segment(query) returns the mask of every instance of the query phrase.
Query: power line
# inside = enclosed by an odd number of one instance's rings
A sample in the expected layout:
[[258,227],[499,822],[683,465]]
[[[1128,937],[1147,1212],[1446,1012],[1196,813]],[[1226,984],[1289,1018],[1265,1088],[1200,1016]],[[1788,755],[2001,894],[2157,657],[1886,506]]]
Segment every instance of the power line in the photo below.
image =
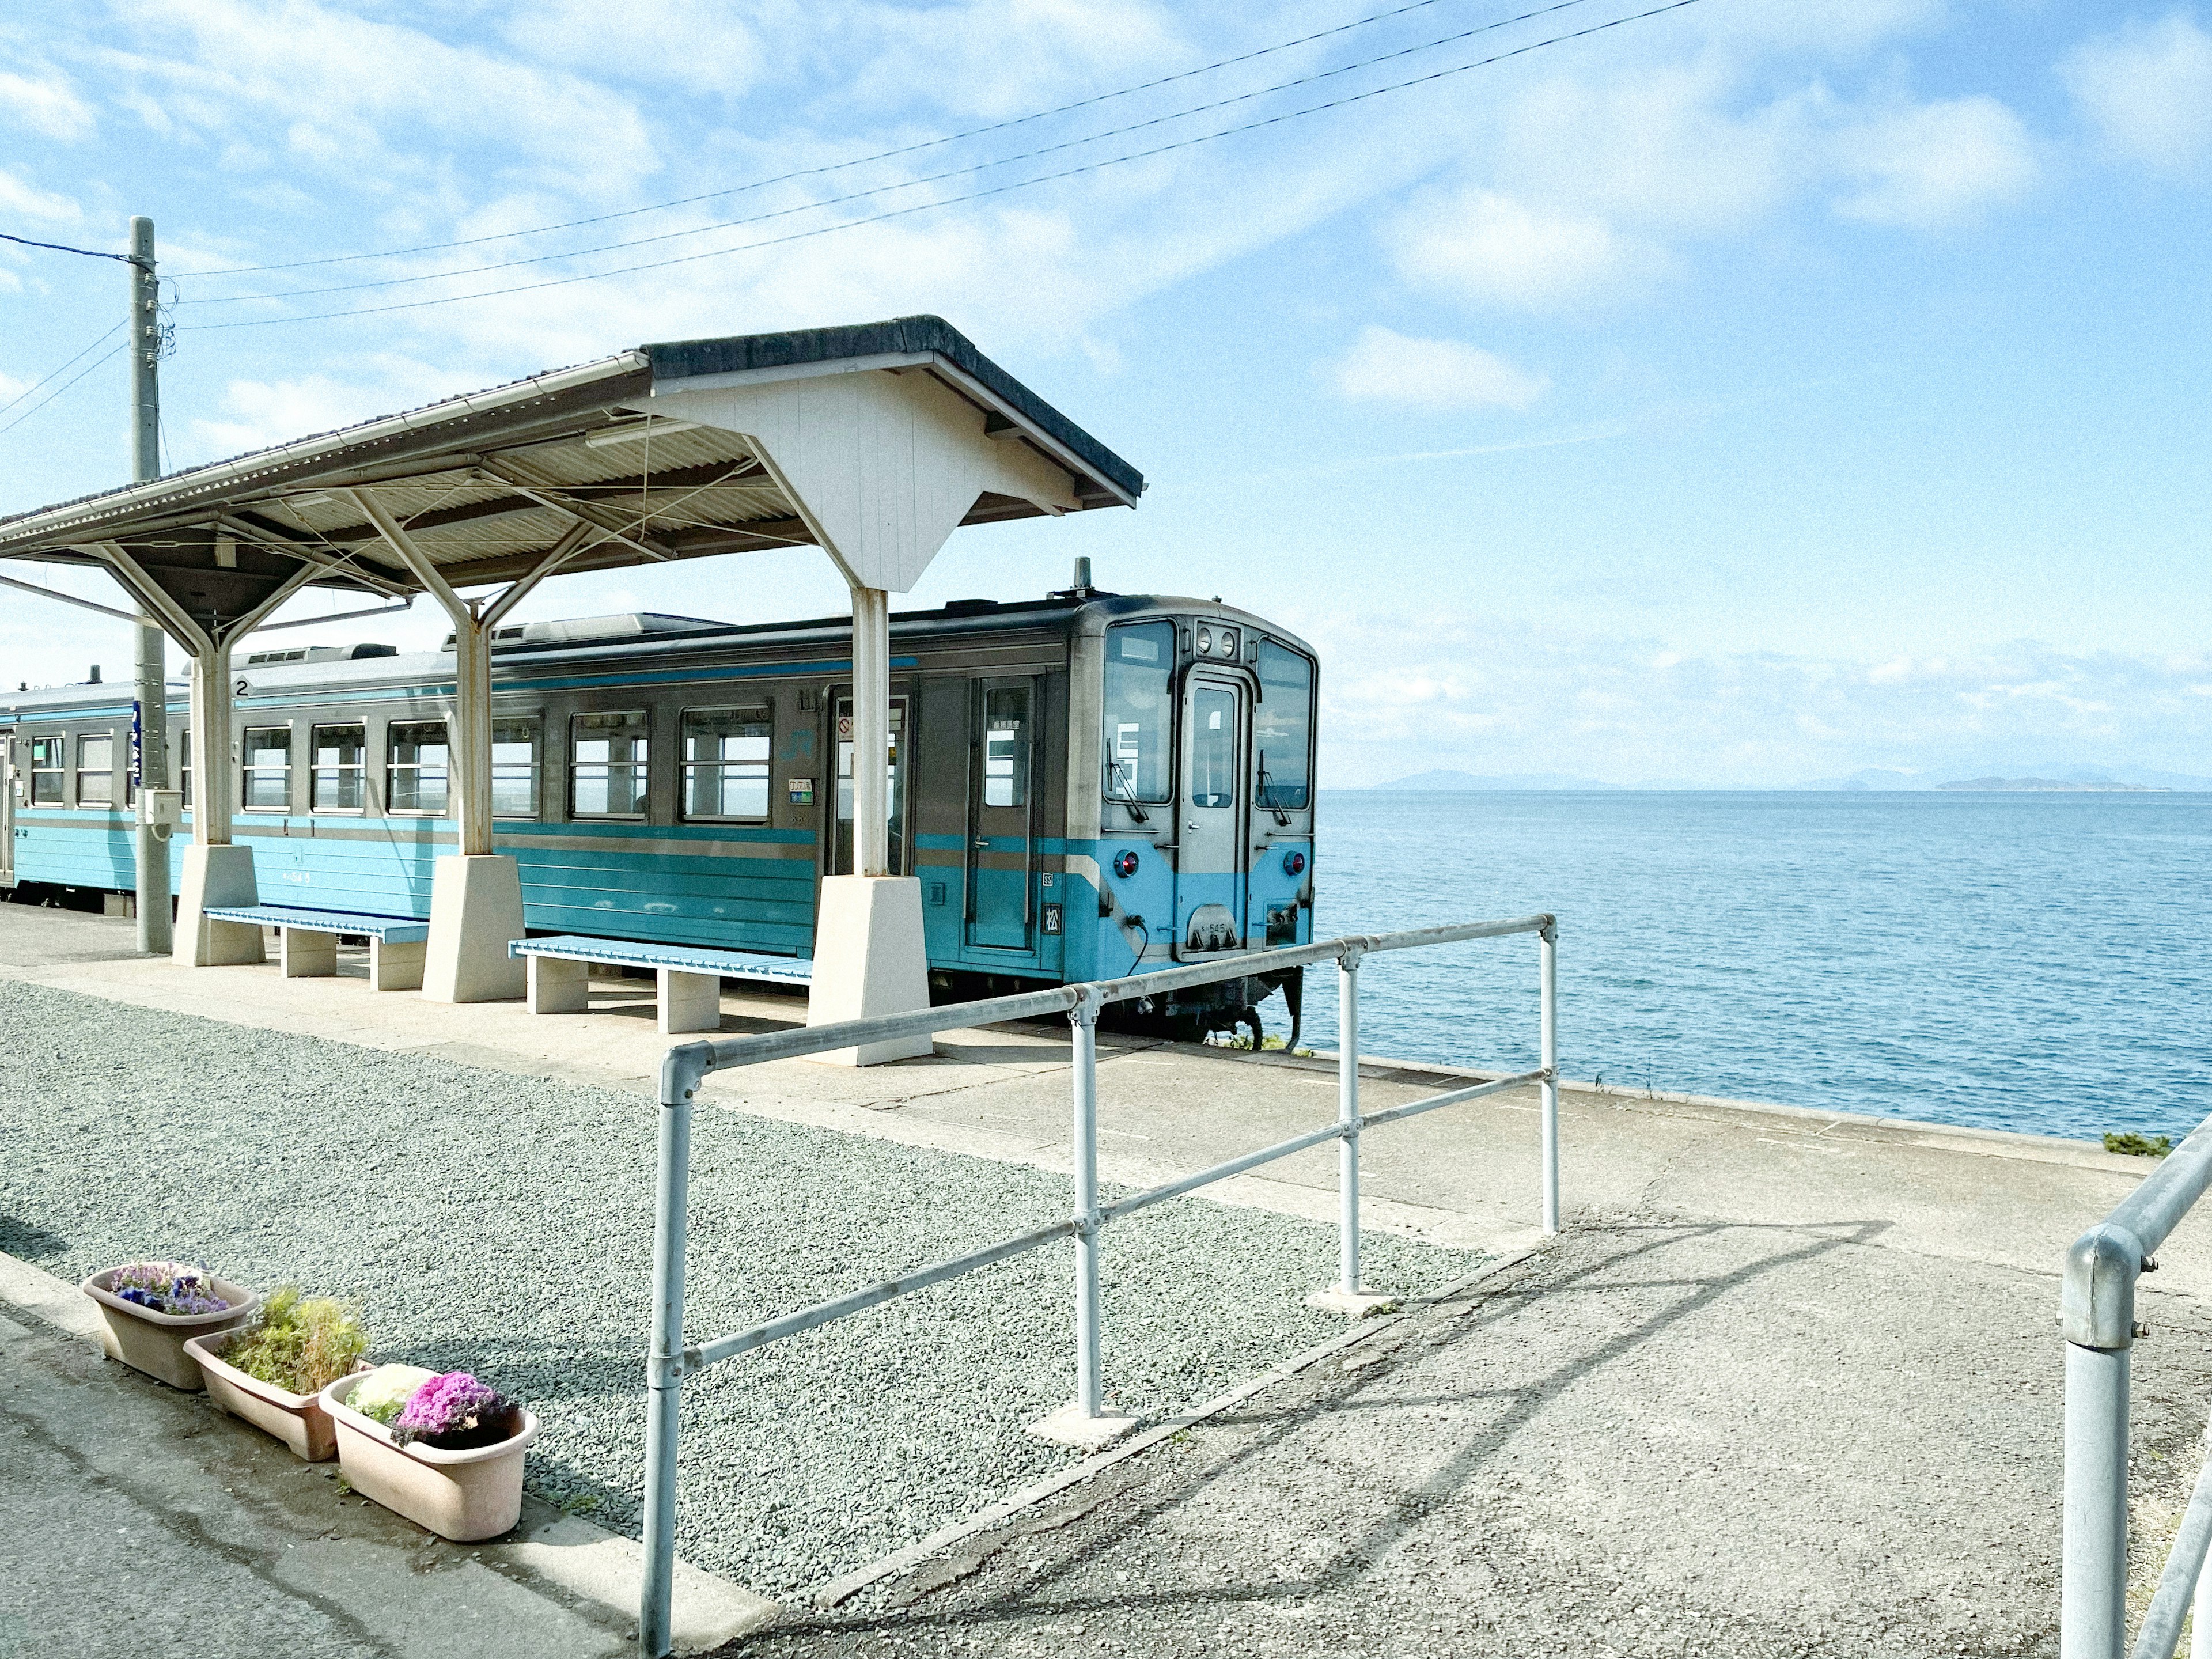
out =
[[931,202],[915,204],[834,224],[672,258],[471,293],[300,315],[188,325],[187,332],[264,326],[416,310],[486,298],[507,296],[675,266],[787,244],[942,208],[969,203],[1177,151],[1352,105],[1443,79],[1689,7],[1699,0],[1671,0],[1667,3],[1586,28],[1524,45],[1490,57],[1221,130],[1039,176]]
[[0,232],[0,240],[33,248],[61,252],[81,256],[105,258],[133,264],[142,263],[135,256],[96,250],[88,250],[70,246],[37,240]]
[[1349,74],[1459,42],[1584,3],[1587,0],[1554,0],[1535,9],[1336,68],[1317,71],[1253,90],[1018,154],[736,219],[579,249],[528,256],[472,267],[273,293],[215,296],[179,301],[186,305],[231,304],[276,299],[291,299],[422,283],[459,276],[470,276],[665,242],[771,221],[963,177],[1131,134]]
[[0,414],[3,414],[29,397],[40,387],[69,368],[126,325],[118,323],[112,326],[68,360],[27,386],[7,403],[0,405]]
[[120,342],[67,381],[3,426],[0,426],[0,435],[3,435],[27,420],[82,379],[125,349],[128,340]]
[[1064,105],[845,161],[793,171],[715,191],[630,209],[520,230],[365,253],[240,267],[221,268],[194,273],[204,276],[251,274],[358,262],[467,247],[594,225],[678,208],[900,157],[1030,124],[1211,73],[1429,8],[1441,0],[1413,0],[1407,3],[1325,29],[1140,83],[1086,97]]

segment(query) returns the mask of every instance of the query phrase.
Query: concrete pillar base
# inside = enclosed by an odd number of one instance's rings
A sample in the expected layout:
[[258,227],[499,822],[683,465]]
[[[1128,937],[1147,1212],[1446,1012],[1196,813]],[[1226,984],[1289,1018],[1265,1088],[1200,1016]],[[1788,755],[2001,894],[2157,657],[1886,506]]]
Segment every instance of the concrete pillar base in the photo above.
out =
[[279,954],[282,977],[333,976],[337,971],[337,935],[331,933],[286,927],[280,930]]
[[[913,878],[841,876],[823,878],[819,890],[807,1024],[816,1025],[927,1008],[929,1001],[920,881]],[[869,1065],[931,1054],[934,1043],[925,1036],[826,1053],[811,1057],[825,1064]]]
[[191,967],[258,964],[266,961],[262,928],[254,924],[207,920],[206,908],[251,906],[259,903],[252,848],[241,845],[208,846],[196,842],[185,848],[172,951],[173,961]]
[[1345,1316],[1356,1320],[1379,1314],[1396,1311],[1402,1304],[1402,1297],[1385,1294],[1363,1291],[1347,1293],[1340,1287],[1332,1285],[1317,1290],[1305,1299],[1305,1306],[1322,1311]]
[[507,855],[446,855],[436,860],[422,993],[426,999],[453,1004],[522,998],[526,988],[525,963],[507,956],[508,943],[526,936],[517,860]]
[[1138,1425],[1134,1417],[1104,1415],[1089,1417],[1073,1401],[1046,1417],[1026,1425],[1024,1432],[1042,1440],[1088,1452],[1099,1451],[1124,1437]]

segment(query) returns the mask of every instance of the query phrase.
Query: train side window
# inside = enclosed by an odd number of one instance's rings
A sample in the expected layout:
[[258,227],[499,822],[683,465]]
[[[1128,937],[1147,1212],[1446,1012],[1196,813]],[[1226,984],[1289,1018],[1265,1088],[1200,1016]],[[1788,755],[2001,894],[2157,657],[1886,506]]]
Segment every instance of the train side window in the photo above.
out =
[[1303,810],[1310,801],[1314,688],[1314,664],[1303,655],[1268,640],[1260,645],[1256,665],[1261,695],[1254,717],[1262,807]]
[[688,819],[730,820],[763,823],[768,819],[773,732],[771,709],[757,706],[684,711],[682,726],[684,816]]
[[386,811],[394,815],[441,816],[447,811],[450,776],[447,728],[444,721],[392,722],[387,729]]
[[537,719],[495,719],[492,733],[492,779],[494,817],[534,818],[539,815],[539,796],[541,727]]
[[645,815],[647,791],[649,718],[644,711],[578,714],[573,717],[571,750],[571,812],[576,817],[637,817]]
[[30,803],[35,805],[62,805],[64,799],[65,738],[59,736],[32,736],[28,740],[30,763]]
[[1108,799],[1163,804],[1170,799],[1173,708],[1171,682],[1176,658],[1175,623],[1163,620],[1152,623],[1117,625],[1107,629],[1103,695],[1103,792]]
[[312,726],[312,811],[360,813],[365,807],[365,727],[362,722]]
[[179,730],[174,751],[180,795],[180,805],[188,808],[191,804],[191,749],[190,727],[184,727]]
[[245,734],[243,811],[283,811],[289,807],[290,727],[248,728]]
[[1223,809],[1235,805],[1237,700],[1234,691],[1212,685],[1200,685],[1192,698],[1191,805]]
[[76,804],[80,806],[114,805],[114,747],[112,735],[87,736],[77,738]]
[[991,689],[987,694],[983,789],[983,805],[988,807],[1018,807],[1026,805],[1026,787],[1030,773],[1029,689],[1021,685]]

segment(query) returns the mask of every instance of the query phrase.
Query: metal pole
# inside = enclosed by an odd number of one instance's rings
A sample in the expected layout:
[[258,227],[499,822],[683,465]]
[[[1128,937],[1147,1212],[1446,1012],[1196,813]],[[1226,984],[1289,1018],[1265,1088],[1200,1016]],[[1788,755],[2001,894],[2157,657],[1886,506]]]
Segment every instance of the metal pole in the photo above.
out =
[[[149,791],[168,787],[165,636],[160,627],[141,623],[135,629],[134,668],[136,715],[132,760],[137,818],[134,834],[137,947],[143,952],[168,953],[173,945],[169,848],[166,838],[157,837],[149,817]],[[154,222],[142,216],[132,219],[128,333],[131,368],[131,453],[133,482],[144,483],[160,477],[158,380],[159,328]]]
[[670,1077],[665,1066],[658,1139],[643,1526],[644,1579],[641,1599],[638,1645],[642,1659],[661,1659],[671,1651],[680,1401],[683,1356],[684,1268],[690,1111],[696,1080]]
[[1556,1002],[1556,927],[1547,927],[1540,934],[1540,1063],[1547,1075],[1541,1085],[1541,1224],[1544,1233],[1555,1235],[1559,1230]]
[[854,585],[851,590],[853,616],[854,872],[866,877],[890,874],[888,787],[890,691],[888,592]]
[[2130,1349],[2093,1349],[2069,1342],[2065,1345],[2061,1659],[2121,1659],[2124,1653]]
[[[2212,1659],[2212,1570],[2200,1571],[2193,1596],[2191,1620],[2190,1659]],[[2208,1423],[2204,1443],[2208,1460],[2212,1460],[2212,1423]]]
[[1098,1297],[1098,1233],[1100,1230],[1097,1176],[1096,1026],[1099,1005],[1087,995],[1070,1011],[1073,1042],[1073,1094],[1076,1282],[1076,1405],[1079,1416],[1094,1419],[1102,1414],[1102,1400]]
[[1342,1128],[1340,1153],[1340,1290],[1346,1297],[1355,1297],[1360,1293],[1358,1018],[1359,952],[1349,952],[1339,958],[1340,1025],[1340,1124]]

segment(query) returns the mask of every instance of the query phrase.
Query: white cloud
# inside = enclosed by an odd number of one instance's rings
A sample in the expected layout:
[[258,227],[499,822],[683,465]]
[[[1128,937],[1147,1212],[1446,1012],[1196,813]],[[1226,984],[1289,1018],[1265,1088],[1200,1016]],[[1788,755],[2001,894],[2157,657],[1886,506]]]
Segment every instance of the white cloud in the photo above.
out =
[[0,168],[0,210],[19,214],[27,218],[51,223],[70,223],[82,217],[78,204],[66,198],[40,190],[4,170]]
[[66,142],[82,137],[94,125],[92,112],[75,93],[65,76],[53,70],[39,78],[0,70],[0,113],[46,137]]
[[1141,0],[967,0],[967,3],[918,7],[889,4],[858,5],[844,21],[846,37],[873,46],[872,58],[849,77],[853,97],[864,105],[910,106],[919,96],[969,116],[1002,119],[1112,86],[1133,71],[1141,76],[1194,56],[1183,45],[1171,9]]
[[2178,171],[2191,167],[2212,152],[2212,38],[2188,13],[2175,11],[2154,25],[2131,24],[2118,33],[2081,45],[2064,59],[2060,69],[2084,117],[2106,143],[2122,154],[2161,168]]
[[787,21],[796,8],[785,4],[740,9],[722,0],[624,0],[618,26],[611,27],[604,0],[540,0],[513,9],[503,24],[506,39],[519,55],[586,73],[648,82],[659,92],[672,86],[690,92],[733,99],[749,90],[769,66],[770,48],[763,42],[762,21]]
[[176,457],[178,464],[188,465],[246,453],[334,429],[465,392],[480,389],[498,377],[434,367],[392,353],[358,360],[351,366],[368,372],[360,379],[343,381],[321,372],[280,380],[233,380],[225,386],[222,404],[228,419],[196,418],[187,429],[198,454]]
[[1329,372],[1339,392],[1350,399],[1401,404],[1431,410],[1498,407],[1526,410],[1549,388],[1547,378],[1531,374],[1485,349],[1457,341],[1412,337],[1377,325],[1364,327],[1351,349]]
[[1877,223],[1932,228],[1972,218],[1990,206],[2018,198],[2033,185],[2039,172],[2032,143],[2018,117],[1994,98],[1975,96],[1902,108],[1877,116],[1843,133],[1837,141],[1841,168],[1858,184],[1834,204],[1842,216]]
[[1431,194],[1391,221],[1383,237],[1400,275],[1416,286],[1475,301],[1538,309],[1570,303],[1666,270],[1670,260],[1658,247],[1617,231],[1606,219],[1584,211],[1540,210],[1506,192],[1476,186],[1454,194]]

